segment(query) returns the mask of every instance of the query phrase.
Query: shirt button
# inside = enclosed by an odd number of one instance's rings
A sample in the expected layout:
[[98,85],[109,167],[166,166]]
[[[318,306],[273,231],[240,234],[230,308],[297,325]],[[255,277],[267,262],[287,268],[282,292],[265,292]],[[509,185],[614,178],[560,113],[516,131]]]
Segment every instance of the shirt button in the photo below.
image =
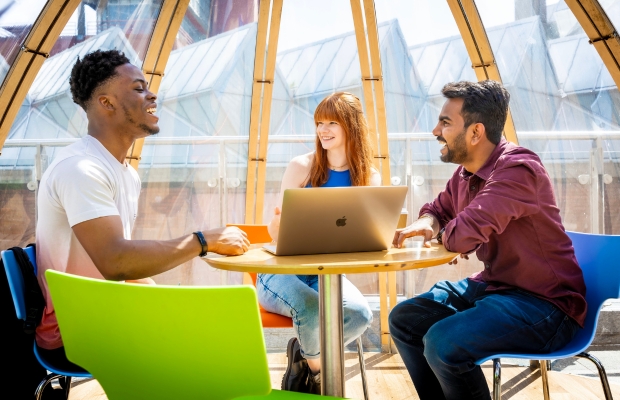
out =
[[476,189],[476,186],[472,185],[471,187],[470,185],[470,190],[473,191]]

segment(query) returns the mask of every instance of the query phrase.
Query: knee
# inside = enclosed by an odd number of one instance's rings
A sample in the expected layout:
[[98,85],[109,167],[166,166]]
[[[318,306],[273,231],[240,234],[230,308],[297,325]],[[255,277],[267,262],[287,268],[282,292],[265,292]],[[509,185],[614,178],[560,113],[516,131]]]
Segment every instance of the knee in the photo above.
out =
[[319,306],[318,299],[313,297],[305,297],[302,302],[302,305],[293,308],[293,319],[295,319],[299,325],[303,325],[312,329],[315,327],[318,333],[319,317]]
[[401,302],[392,309],[388,317],[388,325],[390,333],[393,336],[401,339],[405,338],[403,336],[407,330],[405,329],[404,324],[406,319],[405,312],[405,308]]
[[463,363],[467,357],[467,351],[463,348],[462,343],[458,337],[454,337],[454,335],[450,335],[449,331],[445,327],[437,326],[431,327],[423,338],[424,350],[424,355],[430,366],[434,369],[444,366],[457,366]]
[[356,332],[356,336],[360,335],[369,327],[372,322],[373,318],[372,312],[367,304],[356,304],[352,305],[348,305],[344,307],[344,325],[349,329],[354,329]]
[[388,324],[389,330],[392,336],[403,341],[408,341],[414,336],[423,337],[427,328],[423,322],[427,319],[427,311],[425,307],[419,303],[419,299],[413,298],[398,304],[393,308],[388,317]]

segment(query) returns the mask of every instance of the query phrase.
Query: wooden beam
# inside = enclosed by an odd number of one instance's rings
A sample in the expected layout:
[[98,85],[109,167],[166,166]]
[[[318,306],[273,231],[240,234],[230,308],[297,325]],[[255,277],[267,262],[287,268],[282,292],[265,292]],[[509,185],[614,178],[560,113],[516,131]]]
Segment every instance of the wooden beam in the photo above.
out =
[[259,11],[253,81],[250,116],[249,142],[248,145],[248,160],[246,186],[245,224],[255,224],[256,197],[255,188],[257,176],[257,168],[260,162],[266,163],[266,159],[260,160],[258,156],[258,142],[260,119],[260,111],[262,94],[265,83],[265,56],[267,34],[271,4],[271,0],[262,0],[259,7]]
[[[474,0],[447,0],[449,6],[464,42],[474,70],[479,81],[489,79],[502,82],[499,70],[496,63],[493,52],[481,19],[476,6]],[[513,120],[509,108],[504,130],[504,135],[508,141],[518,144],[518,140]]]
[[[389,186],[391,182],[390,163],[385,102],[379,41],[374,0],[363,0],[364,19],[362,19],[362,11],[359,0],[351,0],[352,9],[358,46],[366,107],[368,118],[369,129],[372,139],[375,164],[381,174],[383,185]],[[391,347],[388,320],[389,313],[396,303],[396,286],[395,273],[378,273],[380,306],[381,351],[391,351]],[[366,26],[362,25],[365,19]]]
[[[142,70],[148,82],[149,91],[157,93],[164,75],[165,67],[167,63],[184,16],[189,4],[189,0],[164,0],[144,59]],[[135,141],[133,145],[129,150],[127,156],[132,166],[137,169],[139,164],[144,143],[144,138]]]
[[35,78],[64,27],[79,4],[81,0],[48,0],[32,27],[23,44],[22,48],[10,68],[0,88],[0,150],[4,144],[16,116]]
[[370,63],[363,16],[360,0],[350,0],[360,64],[363,91],[364,95],[364,101],[366,108],[366,116],[374,159],[374,164],[378,171],[381,171],[379,144],[377,134],[373,93],[372,80],[373,79]]
[[385,101],[382,71],[382,66],[380,58],[380,48],[375,9],[374,0],[363,0],[368,39],[368,47],[370,56],[373,80],[369,82],[374,86],[374,91],[375,101],[377,130],[379,139],[379,153],[374,157],[379,157],[381,168],[382,184],[387,186],[391,185],[391,176],[387,124]]
[[266,175],[268,140],[269,133],[273,91],[275,75],[276,61],[279,34],[283,0],[273,0],[273,4],[271,14],[271,21],[269,29],[269,40],[267,49],[265,79],[269,83],[265,83],[262,99],[262,115],[260,121],[260,133],[258,155],[258,160],[265,160],[258,162],[258,171],[256,193],[255,224],[263,224],[265,186]]
[[590,41],[599,54],[605,66],[609,72],[618,88],[620,88],[620,39],[615,27],[600,4],[599,0],[566,0],[566,4],[573,13],[584,30]]

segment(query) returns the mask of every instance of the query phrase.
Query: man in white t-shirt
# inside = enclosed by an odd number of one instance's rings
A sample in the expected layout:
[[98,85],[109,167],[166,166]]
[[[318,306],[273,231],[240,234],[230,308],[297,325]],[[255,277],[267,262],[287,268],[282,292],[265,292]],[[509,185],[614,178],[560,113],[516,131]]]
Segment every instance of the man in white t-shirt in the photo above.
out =
[[43,175],[38,195],[38,219],[36,233],[38,278],[46,299],[46,305],[42,320],[36,331],[36,341],[43,356],[60,368],[76,368],[65,357],[59,330],[44,273],[49,269],[95,278],[142,283],[154,283],[149,277],[162,273],[209,251],[227,255],[243,254],[248,248],[249,242],[245,233],[234,227],[222,228],[190,234],[173,240],[130,240],[138,210],[138,201],[141,185],[137,172],[126,160],[126,155],[135,140],[157,133],[156,95],[149,91],[143,73],[119,51],[94,51],[78,60],[72,69],[70,83],[73,100],[85,110],[89,121],[87,136],[60,151]]

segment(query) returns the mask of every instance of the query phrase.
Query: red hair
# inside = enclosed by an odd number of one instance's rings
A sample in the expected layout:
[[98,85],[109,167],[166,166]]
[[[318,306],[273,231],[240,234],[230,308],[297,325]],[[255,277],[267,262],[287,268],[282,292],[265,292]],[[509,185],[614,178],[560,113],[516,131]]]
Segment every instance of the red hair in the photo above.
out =
[[[318,127],[318,121],[334,121],[341,125],[345,134],[346,157],[349,168],[352,186],[369,186],[373,165],[373,157],[366,119],[365,119],[361,102],[355,95],[347,92],[338,92],[325,97],[317,107],[314,114],[315,127]],[[303,186],[311,185],[313,187],[318,187],[326,183],[328,179],[328,171],[327,150],[323,149],[318,134],[316,140],[316,148],[313,163],[307,180]]]

